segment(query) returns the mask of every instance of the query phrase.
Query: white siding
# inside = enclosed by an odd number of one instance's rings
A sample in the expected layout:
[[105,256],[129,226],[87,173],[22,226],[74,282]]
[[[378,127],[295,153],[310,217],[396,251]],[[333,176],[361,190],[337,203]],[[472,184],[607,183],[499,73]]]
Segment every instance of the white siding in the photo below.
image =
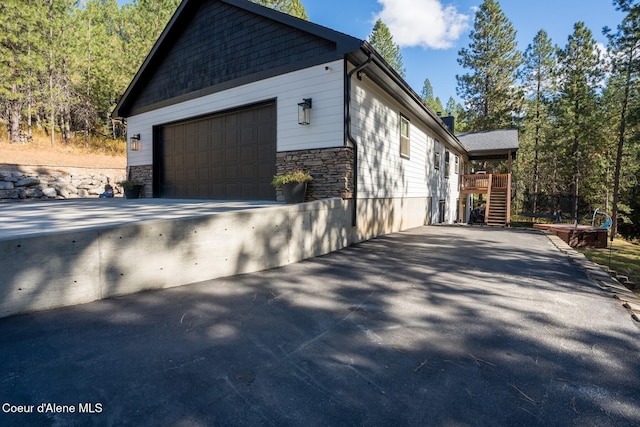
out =
[[[450,149],[451,161],[449,178],[445,178],[445,145],[436,139],[434,131],[365,77],[361,82],[354,78],[351,110],[352,124],[352,133],[358,144],[359,167],[358,198],[432,198],[432,222],[438,222],[438,202],[444,199],[446,203],[445,222],[451,222],[456,219],[457,199],[459,195],[458,182],[459,175],[454,171],[454,155],[460,154]],[[400,156],[400,114],[410,119],[410,157],[406,158]],[[436,150],[440,152],[441,160],[440,170],[435,170],[434,159]]]
[[[272,99],[276,99],[277,116],[277,151],[283,151],[335,147],[344,145],[344,111],[343,107],[344,97],[343,61],[333,62],[282,75],[223,91],[127,118],[128,135],[141,134],[141,150],[136,152],[128,151],[128,165],[146,165],[152,163],[152,135],[154,126],[218,112],[245,105]],[[298,104],[304,98],[312,98],[311,125],[303,126],[298,124]]]

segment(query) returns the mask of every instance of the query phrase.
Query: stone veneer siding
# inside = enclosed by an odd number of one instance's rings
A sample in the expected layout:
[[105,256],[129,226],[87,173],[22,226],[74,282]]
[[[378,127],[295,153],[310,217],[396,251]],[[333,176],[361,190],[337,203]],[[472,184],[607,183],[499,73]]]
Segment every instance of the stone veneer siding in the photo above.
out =
[[[291,151],[277,153],[276,160],[276,173],[280,174],[297,169],[301,169],[307,171],[312,175],[313,179],[308,185],[305,201],[337,197],[344,199],[353,199],[353,150],[347,146],[337,148]],[[277,201],[284,201],[282,191],[277,190]]]
[[128,171],[128,179],[141,181],[145,184],[140,195],[141,198],[153,198],[153,165],[140,165],[138,166],[129,166]]

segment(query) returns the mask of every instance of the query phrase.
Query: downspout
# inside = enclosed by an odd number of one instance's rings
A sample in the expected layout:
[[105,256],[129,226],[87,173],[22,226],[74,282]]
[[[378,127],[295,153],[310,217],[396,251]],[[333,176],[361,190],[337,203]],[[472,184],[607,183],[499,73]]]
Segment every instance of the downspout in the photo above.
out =
[[[356,227],[357,223],[358,177],[358,144],[351,132],[351,114],[350,110],[351,96],[351,79],[353,75],[359,72],[371,64],[372,60],[372,53],[369,51],[367,60],[346,74],[345,81],[345,124],[347,140],[353,145],[353,199],[352,222],[352,226]],[[345,61],[345,67],[348,66],[347,61]]]

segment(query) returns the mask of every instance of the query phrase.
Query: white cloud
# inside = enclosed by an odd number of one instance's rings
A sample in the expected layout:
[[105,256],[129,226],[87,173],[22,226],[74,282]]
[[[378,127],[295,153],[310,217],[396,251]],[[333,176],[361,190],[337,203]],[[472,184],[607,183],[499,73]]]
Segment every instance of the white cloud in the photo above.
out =
[[470,16],[459,13],[453,5],[444,6],[440,0],[377,0],[384,8],[373,20],[381,19],[389,28],[392,34],[394,41],[402,47],[409,47],[420,46],[424,48],[442,49],[451,48],[469,26]]

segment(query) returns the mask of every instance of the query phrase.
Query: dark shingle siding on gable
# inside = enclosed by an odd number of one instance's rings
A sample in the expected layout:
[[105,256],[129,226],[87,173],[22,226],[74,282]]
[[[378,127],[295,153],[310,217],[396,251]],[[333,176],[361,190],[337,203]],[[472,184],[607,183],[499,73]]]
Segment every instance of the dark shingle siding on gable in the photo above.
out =
[[141,75],[141,81],[147,82],[139,90],[135,102],[130,109],[132,111],[176,97],[253,75],[259,75],[270,70],[297,69],[295,64],[305,64],[309,61],[336,51],[335,43],[221,2],[203,1],[191,17],[173,28],[181,34],[175,34],[170,38],[176,41],[170,46],[161,46],[165,51],[158,63],[150,63],[146,75]]

